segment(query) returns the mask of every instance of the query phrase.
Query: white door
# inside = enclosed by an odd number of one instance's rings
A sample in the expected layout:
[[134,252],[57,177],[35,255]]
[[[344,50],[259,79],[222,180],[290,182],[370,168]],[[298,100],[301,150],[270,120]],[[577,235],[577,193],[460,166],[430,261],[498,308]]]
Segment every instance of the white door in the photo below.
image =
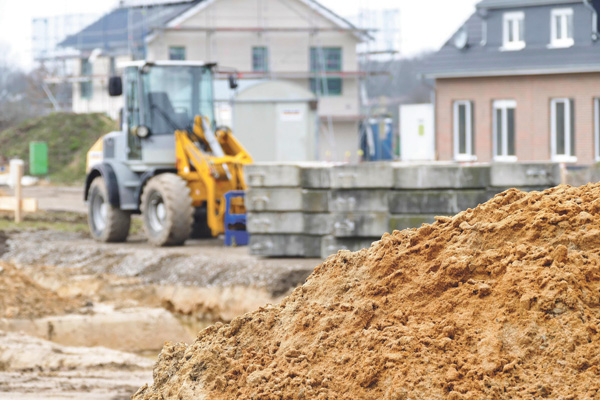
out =
[[308,107],[306,103],[280,103],[276,105],[276,161],[304,161],[313,159],[313,154],[310,153],[311,149],[308,136],[309,130],[308,123],[315,123],[309,119]]
[[401,160],[406,161],[427,161],[435,159],[434,124],[434,109],[433,104],[415,104],[413,105],[404,105],[400,106],[400,152]]

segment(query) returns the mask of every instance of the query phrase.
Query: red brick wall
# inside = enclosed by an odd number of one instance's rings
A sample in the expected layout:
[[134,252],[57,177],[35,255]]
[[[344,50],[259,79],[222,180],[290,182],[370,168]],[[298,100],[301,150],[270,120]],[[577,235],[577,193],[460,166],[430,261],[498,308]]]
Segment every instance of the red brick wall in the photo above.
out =
[[465,78],[438,79],[436,83],[436,149],[439,160],[452,160],[454,156],[453,147],[453,102],[457,100],[471,100],[474,104],[474,119],[475,153],[478,162],[488,162],[492,160],[493,154],[492,106],[494,100],[513,100],[517,101],[515,126],[516,132],[516,153],[519,161],[547,161],[551,160],[550,102],[552,98],[574,98],[575,132],[575,154],[577,158],[577,164],[590,164],[595,162],[594,141],[594,112],[593,101],[595,97],[600,97],[600,73],[572,74],[506,77]]

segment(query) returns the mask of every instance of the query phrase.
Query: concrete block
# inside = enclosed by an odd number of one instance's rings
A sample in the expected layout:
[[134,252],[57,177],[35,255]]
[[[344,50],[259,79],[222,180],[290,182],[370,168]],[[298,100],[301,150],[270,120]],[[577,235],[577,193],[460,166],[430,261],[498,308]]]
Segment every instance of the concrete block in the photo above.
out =
[[324,236],[321,241],[321,258],[326,258],[333,254],[336,254],[340,250],[358,251],[364,248],[369,248],[373,242],[380,240],[380,237],[366,238],[342,238],[331,236]]
[[274,234],[276,235],[251,234],[249,244],[250,254],[265,257],[293,257],[316,258],[320,257],[321,236],[295,235],[290,235]]
[[[510,189],[513,189],[513,187],[491,187],[485,192],[487,192],[488,200],[492,198],[496,195]],[[543,191],[549,188],[545,186],[541,186],[543,187],[521,187],[515,188],[521,191],[527,192],[538,191]]]
[[495,187],[522,187],[545,186],[550,187],[555,186],[561,183],[561,176],[560,165],[557,163],[494,163],[491,167],[491,182],[490,186]]
[[430,164],[414,165],[395,163],[393,166],[393,187],[396,189],[462,189],[485,188],[490,185],[490,169],[489,165],[462,166],[455,164]]
[[415,215],[399,214],[401,215],[395,214],[397,215],[391,215],[389,221],[389,232],[393,232],[395,230],[402,230],[410,228],[418,228],[422,226],[422,224],[430,224],[436,221],[434,217],[441,214],[435,214],[427,215],[423,214]]
[[301,182],[300,175],[300,166],[295,164],[267,163],[255,163],[257,164],[246,165],[244,169],[246,181],[249,187],[299,187]]
[[329,210],[332,212],[347,212],[362,211],[366,212],[375,211],[388,211],[388,190],[333,190],[329,192]]
[[316,212],[328,212],[328,191],[324,190],[306,190],[298,188],[251,188],[247,191],[245,204],[248,211],[252,212],[265,211],[293,211]]
[[449,215],[463,211],[469,208],[473,208],[489,199],[489,193],[485,190],[439,190],[407,191],[391,191],[389,194],[389,209],[392,214],[426,214]]
[[281,212],[264,212],[256,213],[252,212],[247,214],[247,229],[250,234],[273,234],[277,233],[290,234],[326,235],[330,233],[332,229],[332,214],[324,213]]
[[339,237],[353,237],[357,238],[372,237],[381,237],[384,233],[388,231],[389,225],[389,212],[351,212],[349,213],[333,213],[333,227],[332,236]]
[[344,165],[331,168],[331,187],[337,189],[377,188],[392,188],[393,178],[392,163],[375,163],[364,163],[353,165]]
[[321,165],[303,165],[300,172],[301,178],[301,187],[309,189],[326,189],[331,187],[331,176],[332,164],[323,164]]

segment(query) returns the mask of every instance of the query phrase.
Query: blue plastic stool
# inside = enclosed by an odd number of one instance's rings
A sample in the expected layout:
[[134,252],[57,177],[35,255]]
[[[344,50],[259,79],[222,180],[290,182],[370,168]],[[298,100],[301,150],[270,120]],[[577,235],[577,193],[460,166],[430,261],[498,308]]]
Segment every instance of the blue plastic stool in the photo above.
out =
[[249,236],[246,228],[247,218],[246,214],[231,214],[231,200],[235,198],[245,198],[245,191],[230,191],[225,194],[225,214],[224,218],[225,232],[225,246],[244,246],[248,244],[249,240]]

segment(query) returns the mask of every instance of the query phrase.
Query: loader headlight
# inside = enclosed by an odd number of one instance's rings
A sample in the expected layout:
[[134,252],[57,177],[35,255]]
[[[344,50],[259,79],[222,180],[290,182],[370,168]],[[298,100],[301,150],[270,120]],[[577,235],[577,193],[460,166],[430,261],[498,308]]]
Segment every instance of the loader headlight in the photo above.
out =
[[150,132],[148,128],[148,127],[141,125],[143,126],[138,126],[136,130],[136,135],[141,138],[145,138],[149,136]]

